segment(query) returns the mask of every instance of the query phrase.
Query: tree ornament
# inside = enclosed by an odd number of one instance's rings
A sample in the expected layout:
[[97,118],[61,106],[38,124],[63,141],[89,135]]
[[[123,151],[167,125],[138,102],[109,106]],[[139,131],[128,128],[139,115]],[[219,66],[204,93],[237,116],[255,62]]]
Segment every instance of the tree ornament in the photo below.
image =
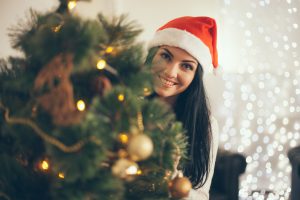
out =
[[130,130],[129,132],[133,135],[136,135],[141,133],[142,131],[136,126],[132,126],[131,125]]
[[123,179],[128,178],[128,176],[135,175],[138,173],[138,164],[133,161],[129,160],[125,158],[120,158],[122,159],[117,160],[113,166],[112,167],[112,171],[113,175],[114,175]]
[[145,87],[144,90],[144,96],[148,96],[152,93],[151,89],[150,89],[147,87]]
[[189,193],[192,188],[192,185],[189,179],[185,177],[183,177],[182,173],[169,182],[169,191],[172,197],[174,198],[178,198],[180,199],[188,196]]
[[136,134],[131,137],[128,143],[127,150],[132,160],[137,161],[145,160],[146,159],[152,154],[153,150],[153,143],[150,137],[144,134]]
[[[41,69],[36,78],[34,84],[34,89],[36,93],[41,95],[37,95],[37,103],[52,116],[53,124],[58,125],[67,126],[77,124],[81,121],[82,114],[77,109],[74,101],[73,88],[72,83],[70,80],[70,75],[72,71],[73,67],[73,54],[60,54],[55,57],[45,66]],[[48,89],[45,91],[43,90]]]
[[[9,109],[4,106],[0,100],[0,109],[2,109],[5,111],[4,114],[4,118],[7,123],[14,124],[18,124],[25,125],[31,127],[34,131],[33,133],[37,134],[40,137],[47,142],[57,147],[64,152],[76,152],[80,150],[86,143],[86,141],[82,140],[81,140],[74,144],[70,146],[65,145],[64,143],[54,137],[51,136],[45,132],[33,121],[29,119],[25,118],[10,117],[9,114]],[[94,143],[98,145],[102,143],[98,139],[92,136],[89,140]]]

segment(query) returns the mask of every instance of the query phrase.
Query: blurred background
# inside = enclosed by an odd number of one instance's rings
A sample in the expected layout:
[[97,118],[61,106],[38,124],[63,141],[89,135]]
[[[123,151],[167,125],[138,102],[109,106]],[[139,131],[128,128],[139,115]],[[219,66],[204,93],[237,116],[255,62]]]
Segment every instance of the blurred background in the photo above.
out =
[[[73,13],[85,18],[95,18],[100,12],[107,16],[128,14],[130,20],[136,20],[145,31],[140,35],[139,41],[144,42],[146,47],[147,42],[152,36],[155,30],[170,19],[184,15],[197,16],[206,15],[216,19],[218,27],[219,70],[216,76],[209,72],[205,76],[206,87],[210,100],[213,114],[219,123],[220,148],[245,155],[247,164],[246,171],[240,178],[239,195],[240,199],[264,199],[264,194],[268,192],[270,199],[288,199],[291,189],[291,174],[292,168],[287,155],[288,151],[292,148],[300,145],[300,72],[299,45],[300,33],[299,29],[300,13],[300,0],[180,0],[93,0],[89,2],[79,2]],[[10,55],[22,55],[11,48],[8,35],[10,27],[17,25],[19,20],[25,20],[29,15],[29,8],[43,12],[55,9],[59,2],[55,0],[42,1],[38,0],[0,0],[1,4],[0,11],[0,58],[6,58]]]

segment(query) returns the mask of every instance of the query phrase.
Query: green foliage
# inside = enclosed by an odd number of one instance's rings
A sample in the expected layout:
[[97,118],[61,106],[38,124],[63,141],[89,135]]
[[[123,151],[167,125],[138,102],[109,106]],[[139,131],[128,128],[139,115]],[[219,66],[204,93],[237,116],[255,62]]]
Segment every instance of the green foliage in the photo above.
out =
[[56,55],[62,52],[69,52],[75,54],[75,63],[81,61],[82,58],[86,57],[88,53],[96,48],[99,43],[103,42],[101,36],[103,34],[103,30],[97,21],[83,20],[78,17],[72,15],[55,13],[51,13],[44,15],[31,11],[31,15],[30,22],[24,23],[12,29],[10,34],[13,43],[13,47],[23,51],[27,59],[32,63],[36,63],[36,68],[40,68],[52,58]]
[[[166,172],[172,172],[175,154],[185,157],[186,140],[182,126],[176,119],[170,107],[157,99],[149,99],[144,96],[144,89],[152,90],[152,80],[150,70],[144,67],[142,44],[135,43],[135,38],[142,31],[135,22],[128,22],[125,15],[109,20],[99,13],[98,20],[84,20],[69,13],[66,9],[67,1],[62,0],[57,12],[43,14],[32,11],[29,20],[20,24],[11,31],[13,46],[24,53],[24,58],[11,57],[7,60],[0,61],[0,180],[0,194],[10,199],[59,199],[99,199],[103,200],[138,199],[168,199],[167,179]],[[58,125],[53,120],[54,116],[43,107],[37,98],[57,88],[44,88],[39,91],[34,90],[34,86],[37,75],[58,55],[71,54],[74,59],[72,60],[73,70],[69,78],[72,98],[75,103],[80,99],[86,103],[86,108],[79,123],[71,125]],[[111,168],[120,157],[117,151],[128,148],[117,139],[120,133],[132,134],[134,129],[149,136],[154,144],[153,154],[147,159],[137,163],[143,174],[135,176],[131,181],[112,175]],[[97,59],[105,59],[110,69],[99,71],[96,67]],[[99,86],[99,77],[105,77],[113,87],[109,90]],[[38,164],[45,158],[49,161],[50,166],[49,170],[41,170]],[[62,80],[60,76],[55,76],[51,82],[56,86],[61,84]],[[138,115],[142,113],[143,131],[138,123]],[[114,47],[114,53],[104,52],[108,46]],[[82,145],[75,150],[65,151],[76,144]],[[63,174],[64,178],[58,177],[58,174]],[[65,148],[56,144],[60,142]],[[121,94],[125,99],[120,99]],[[125,158],[130,159],[130,155]]]
[[121,46],[125,47],[128,46],[132,46],[132,44],[136,38],[142,31],[142,29],[140,29],[135,21],[131,21],[129,22],[127,21],[128,17],[126,15],[122,15],[119,17],[115,17],[111,20],[106,19],[102,14],[98,14],[98,18],[102,26],[106,33],[107,34],[103,34],[103,35],[105,39],[104,43],[109,44],[116,47]]
[[92,178],[88,180],[84,181],[78,181],[74,183],[70,183],[66,184],[64,181],[58,180],[54,183],[52,185],[51,195],[53,199],[76,199],[81,200],[86,198],[94,200],[98,199],[109,200],[117,200],[122,199],[125,189],[122,180],[118,178],[111,175],[110,171],[106,170],[102,170]]
[[40,199],[44,199],[46,200],[50,198],[47,195],[49,187],[49,177],[44,174],[35,171],[31,168],[22,166],[16,159],[2,153],[0,155],[1,164],[0,167],[0,192],[6,194],[7,199],[21,199],[25,200]]

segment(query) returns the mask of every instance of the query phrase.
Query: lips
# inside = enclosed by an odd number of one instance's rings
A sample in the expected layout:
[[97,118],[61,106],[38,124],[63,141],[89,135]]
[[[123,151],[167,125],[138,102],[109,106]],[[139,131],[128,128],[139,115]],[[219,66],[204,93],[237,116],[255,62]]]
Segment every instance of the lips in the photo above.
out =
[[164,78],[160,76],[159,75],[159,79],[160,79],[163,86],[168,87],[172,87],[176,85],[177,85],[177,83],[168,79]]

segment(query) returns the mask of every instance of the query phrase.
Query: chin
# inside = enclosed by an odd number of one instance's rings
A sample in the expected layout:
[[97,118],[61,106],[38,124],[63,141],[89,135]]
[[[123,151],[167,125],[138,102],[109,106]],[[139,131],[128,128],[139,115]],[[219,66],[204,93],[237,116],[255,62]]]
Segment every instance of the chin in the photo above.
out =
[[167,91],[165,90],[167,89],[156,87],[154,89],[158,96],[163,97],[169,97],[174,95],[174,94]]

